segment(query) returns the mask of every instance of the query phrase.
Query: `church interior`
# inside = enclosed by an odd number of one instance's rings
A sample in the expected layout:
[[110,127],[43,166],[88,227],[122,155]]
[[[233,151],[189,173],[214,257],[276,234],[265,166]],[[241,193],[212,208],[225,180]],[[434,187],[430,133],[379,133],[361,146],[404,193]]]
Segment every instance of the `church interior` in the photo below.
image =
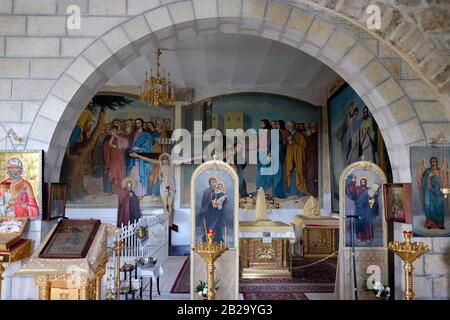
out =
[[450,5],[449,1],[343,0],[0,0],[0,159],[0,300],[450,300]]

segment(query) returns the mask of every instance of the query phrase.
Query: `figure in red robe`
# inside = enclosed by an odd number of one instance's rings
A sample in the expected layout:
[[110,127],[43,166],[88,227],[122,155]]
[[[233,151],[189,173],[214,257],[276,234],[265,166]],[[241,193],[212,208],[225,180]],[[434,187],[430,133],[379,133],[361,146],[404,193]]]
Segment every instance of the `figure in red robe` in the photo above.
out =
[[128,147],[128,139],[123,137],[119,135],[119,126],[113,125],[108,137],[105,141],[103,145],[104,161],[104,168],[108,175],[108,178],[112,185],[112,193],[119,195],[122,189],[121,184],[122,179],[126,176],[125,151]]
[[6,168],[8,179],[1,182],[1,184],[10,183],[11,197],[7,205],[14,208],[14,213],[16,217],[39,217],[39,208],[35,198],[32,186],[29,182],[22,178],[23,174],[23,165],[20,159],[16,158],[13,158],[7,161]]

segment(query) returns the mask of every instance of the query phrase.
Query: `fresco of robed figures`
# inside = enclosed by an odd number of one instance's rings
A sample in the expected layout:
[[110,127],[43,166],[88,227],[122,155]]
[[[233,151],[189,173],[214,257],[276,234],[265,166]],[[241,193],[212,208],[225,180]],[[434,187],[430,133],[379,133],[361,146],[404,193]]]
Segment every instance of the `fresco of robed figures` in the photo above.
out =
[[412,147],[410,151],[411,163],[410,165],[413,189],[413,230],[414,236],[433,237],[446,237],[450,236],[450,204],[449,197],[445,198],[443,189],[449,187],[449,173],[450,147]]
[[234,247],[234,208],[235,204],[234,193],[234,186],[232,177],[227,171],[218,169],[206,169],[198,175],[195,181],[195,215],[195,235],[196,243],[201,241],[206,242],[205,228],[207,230],[211,229],[215,231],[215,236],[214,241],[219,242],[225,239],[225,233],[228,247]]
[[160,176],[157,161],[160,154],[168,151],[171,146],[165,143],[165,138],[171,138],[173,110],[148,106],[136,100],[120,96],[96,95],[84,110],[72,131],[63,161],[60,180],[68,185],[68,207],[117,207],[119,195],[124,192],[122,183],[126,177],[135,181],[133,191],[140,201],[141,207],[157,205],[161,203],[159,182]]
[[[279,130],[278,152],[279,158],[279,170],[270,175],[262,174],[264,168],[270,167],[272,159],[257,159],[257,164],[248,164],[248,151],[257,146],[246,141],[245,146],[235,141],[233,150],[226,150],[234,154],[234,166],[239,178],[239,193],[241,198],[247,198],[250,194],[255,196],[258,188],[262,187],[266,194],[276,199],[281,203],[281,207],[303,208],[305,200],[311,195],[318,197],[319,157],[319,138],[320,108],[301,101],[282,96],[268,94],[250,93],[242,93],[215,97],[199,102],[187,107],[184,120],[186,129],[195,120],[202,120],[208,124],[207,128],[217,128],[225,134],[227,129],[247,129],[263,130],[263,137],[259,144],[267,153],[273,155],[274,148],[270,143],[270,133],[274,128]],[[183,165],[183,180],[186,187],[195,167],[194,165]],[[182,200],[187,206],[189,202],[190,190],[184,190]]]
[[330,145],[332,208],[333,212],[338,212],[339,208],[339,177],[346,166],[357,161],[363,160],[373,162],[379,166],[385,173],[389,181],[392,181],[392,176],[389,158],[387,152],[381,133],[375,120],[367,107],[362,100],[352,88],[346,83],[328,99],[328,105]]
[[[383,213],[383,200],[382,189],[383,181],[375,172],[364,169],[354,169],[345,177],[345,215],[355,215],[360,217],[354,220],[354,242],[356,247],[378,247],[383,246],[383,233],[382,229]],[[351,246],[351,232],[350,219],[345,219],[345,246]]]
[[41,213],[42,203],[42,191],[43,187],[42,176],[42,150],[35,152],[0,152],[0,217],[20,217],[39,218]]

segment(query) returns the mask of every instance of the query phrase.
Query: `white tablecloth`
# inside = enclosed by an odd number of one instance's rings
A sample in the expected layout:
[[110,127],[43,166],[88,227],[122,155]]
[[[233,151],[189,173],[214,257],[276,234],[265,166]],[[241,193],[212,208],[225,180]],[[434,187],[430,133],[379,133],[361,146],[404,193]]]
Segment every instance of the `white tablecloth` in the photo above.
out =
[[138,265],[138,267],[137,271],[138,277],[147,277],[147,278],[151,277],[151,278],[156,280],[161,274],[162,276],[164,272],[162,267],[160,266],[156,266],[147,268],[143,268]]

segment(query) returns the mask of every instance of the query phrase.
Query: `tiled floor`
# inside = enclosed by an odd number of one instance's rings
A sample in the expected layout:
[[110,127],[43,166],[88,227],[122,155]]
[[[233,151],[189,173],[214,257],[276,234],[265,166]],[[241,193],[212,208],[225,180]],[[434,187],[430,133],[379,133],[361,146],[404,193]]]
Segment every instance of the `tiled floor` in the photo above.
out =
[[[160,277],[160,291],[161,295],[158,295],[155,283],[153,286],[153,292],[152,296],[154,300],[189,300],[190,298],[189,294],[182,294],[178,293],[174,294],[170,292],[175,281],[184,263],[186,256],[170,256],[166,262],[162,267],[164,272]],[[334,293],[305,293],[306,297],[310,300],[334,300]],[[148,289],[143,293],[143,300],[149,299],[149,294]],[[242,294],[240,294],[240,300],[244,299],[243,298]],[[121,299],[125,299],[122,296]]]

